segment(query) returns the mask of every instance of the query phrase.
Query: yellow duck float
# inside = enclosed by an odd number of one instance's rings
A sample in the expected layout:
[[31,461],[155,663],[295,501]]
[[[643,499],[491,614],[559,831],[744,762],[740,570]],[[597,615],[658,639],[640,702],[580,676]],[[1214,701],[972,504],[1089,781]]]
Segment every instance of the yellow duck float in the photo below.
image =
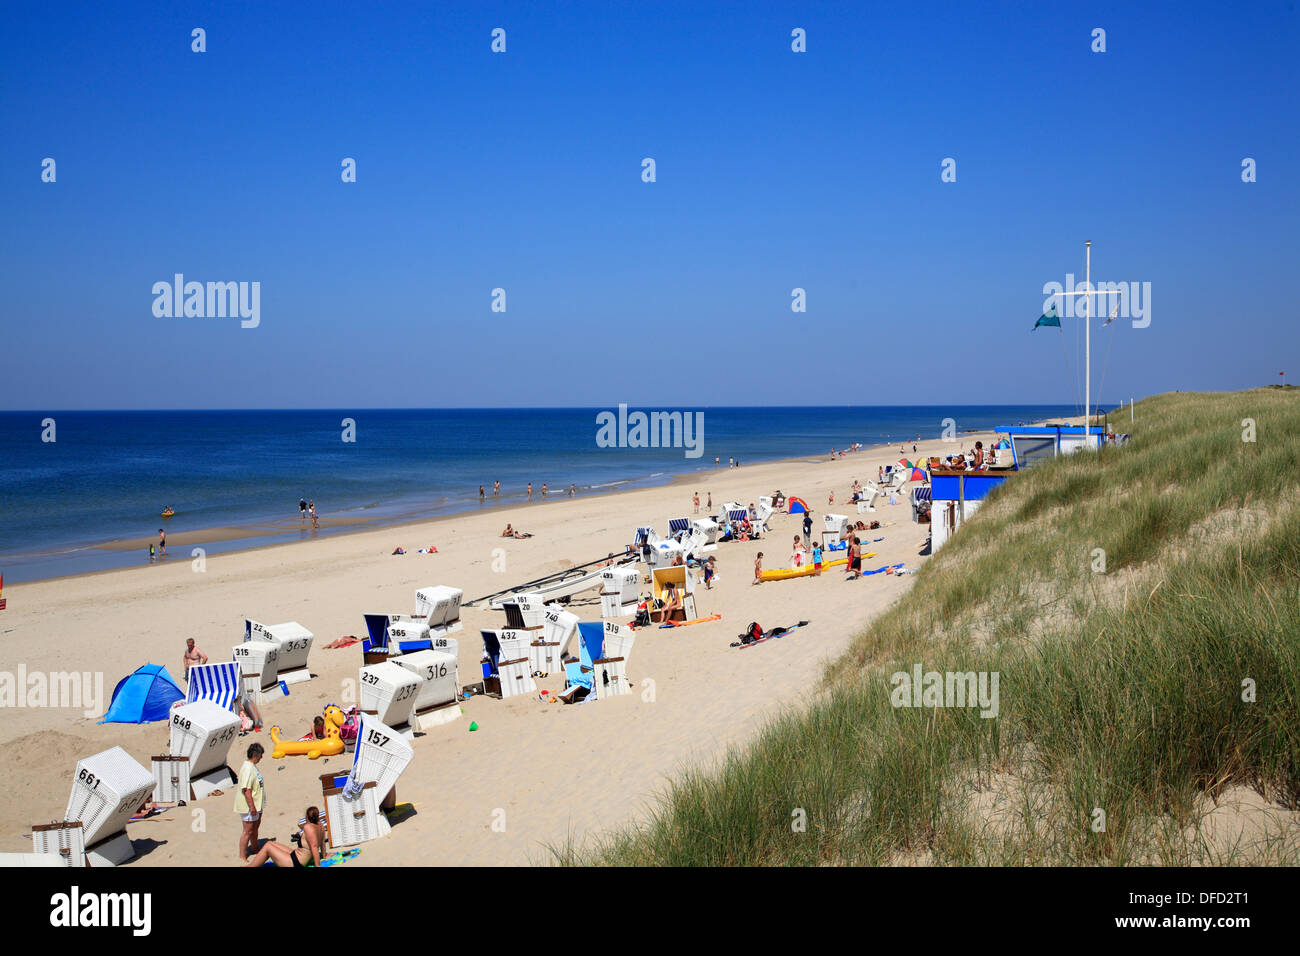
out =
[[306,754],[309,759],[316,759],[322,755],[333,756],[344,752],[345,746],[340,733],[340,729],[345,721],[343,711],[335,705],[329,705],[324,712],[326,735],[322,740],[286,741],[280,739],[280,728],[276,726],[271,727],[270,734],[274,747],[272,757],[277,759],[290,755]]

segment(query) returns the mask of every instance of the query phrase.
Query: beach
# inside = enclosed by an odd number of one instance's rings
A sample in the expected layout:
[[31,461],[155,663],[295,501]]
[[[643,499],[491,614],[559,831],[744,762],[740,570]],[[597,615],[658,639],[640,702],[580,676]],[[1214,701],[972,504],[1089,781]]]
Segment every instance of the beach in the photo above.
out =
[[[11,673],[103,672],[104,708],[116,682],[144,663],[164,664],[179,682],[185,638],[192,637],[212,661],[224,660],[242,639],[244,619],[299,622],[316,635],[309,666],[316,677],[262,707],[267,731],[277,723],[287,739],[299,737],[328,703],[352,703],[362,649],[323,647],[343,635],[365,635],[363,612],[411,613],[418,587],[445,583],[463,589],[466,601],[626,548],[637,525],[651,524],[663,535],[670,517],[693,517],[691,500],[738,501],[747,504],[778,489],[808,501],[818,536],[827,510],[883,526],[863,536],[868,568],[900,562],[918,568],[929,526],[913,523],[907,493],[863,516],[849,502],[851,485],[900,458],[898,445],[843,456],[784,460],[685,476],[663,486],[571,498],[559,494],[517,506],[209,556],[200,571],[179,545],[162,564],[7,586],[8,609],[0,614],[0,670]],[[709,766],[785,708],[797,708],[818,691],[825,668],[873,618],[908,591],[912,576],[876,575],[850,582],[839,568],[814,578],[752,584],[755,554],[763,551],[765,568],[790,567],[792,537],[802,530],[802,517],[779,514],[761,541],[720,543],[716,586],[695,591],[699,613],[722,619],[679,629],[639,628],[628,668],[632,694],[573,706],[545,703],[534,694],[503,700],[472,696],[459,719],[415,738],[415,758],[398,785],[397,799],[416,810],[348,865],[519,865],[551,862],[550,848],[585,844],[642,818],[683,768]],[[0,786],[3,851],[30,851],[30,826],[62,818],[77,760],[119,744],[144,766],[169,746],[167,724],[97,724],[78,707],[15,707],[0,725],[9,770]],[[234,866],[238,824],[231,790],[128,827],[141,866]],[[264,744],[267,809],[260,836],[287,842],[307,805],[322,805],[319,775],[348,766],[352,757],[271,759],[268,732],[237,738],[228,760],[236,770],[254,739]],[[505,614],[482,607],[463,608],[459,648],[460,685],[479,681],[480,628],[503,628]],[[767,628],[810,621],[788,637],[741,650],[729,646],[752,620]],[[976,433],[954,442],[924,441],[908,459],[950,454],[995,436]],[[569,609],[585,620],[600,619],[599,597],[594,591],[576,597]],[[534,537],[520,540],[499,537],[506,522]],[[560,674],[537,681],[552,694],[563,686]]]

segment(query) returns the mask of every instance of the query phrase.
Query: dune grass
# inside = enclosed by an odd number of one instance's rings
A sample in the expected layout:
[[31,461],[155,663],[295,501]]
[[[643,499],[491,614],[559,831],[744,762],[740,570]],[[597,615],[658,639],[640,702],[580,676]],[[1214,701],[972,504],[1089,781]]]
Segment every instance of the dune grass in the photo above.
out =
[[[1160,395],[1139,403],[1129,445],[1045,462],[1005,483],[922,570],[908,596],[858,636],[804,710],[781,716],[713,771],[684,773],[645,824],[590,846],[552,851],[563,864],[663,865],[1296,863],[1300,856],[1300,670],[1300,400],[1288,390],[1264,389],[1241,393]],[[998,716],[985,718],[975,708],[894,707],[890,676],[920,664],[925,671],[998,673]],[[1226,842],[1201,828],[1216,801],[1245,788],[1267,800],[1270,829]]]

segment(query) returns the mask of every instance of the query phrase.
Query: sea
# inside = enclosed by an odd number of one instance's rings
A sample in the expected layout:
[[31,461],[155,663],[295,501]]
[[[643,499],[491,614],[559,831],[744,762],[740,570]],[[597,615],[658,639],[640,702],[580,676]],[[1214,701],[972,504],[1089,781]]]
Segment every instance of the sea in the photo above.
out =
[[[571,483],[579,496],[666,483],[680,475],[700,473],[702,494],[717,457],[724,469],[731,458],[744,465],[784,458],[826,456],[855,442],[867,447],[940,437],[949,418],[959,433],[1076,415],[1077,408],[1061,405],[964,406],[682,407],[702,416],[701,455],[689,458],[687,447],[610,447],[598,437],[600,408],[0,412],[0,571],[6,584],[149,563],[146,546],[123,550],[123,542],[156,537],[161,526],[171,535],[196,533],[167,560],[187,560],[196,545],[210,553],[483,509],[499,509],[512,521],[532,482],[536,501],[545,482],[550,497],[566,495]],[[299,520],[299,499],[313,499],[323,523],[318,533]],[[172,518],[159,517],[165,507],[175,510]]]

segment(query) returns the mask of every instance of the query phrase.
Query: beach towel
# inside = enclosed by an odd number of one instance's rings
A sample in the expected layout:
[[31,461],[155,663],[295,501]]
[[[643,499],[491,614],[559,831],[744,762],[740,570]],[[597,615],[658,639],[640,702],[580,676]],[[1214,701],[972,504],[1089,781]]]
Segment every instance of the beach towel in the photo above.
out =
[[883,566],[879,568],[862,572],[863,576],[885,573],[895,571],[896,569],[905,567],[905,563],[899,563],[899,564]]
[[741,640],[730,643],[731,647],[743,649],[774,639],[783,637],[795,630],[809,624],[811,621],[803,620],[790,627],[778,626],[766,631],[762,632],[757,636],[753,636],[753,631],[757,624],[751,624],[750,630],[740,636]]

